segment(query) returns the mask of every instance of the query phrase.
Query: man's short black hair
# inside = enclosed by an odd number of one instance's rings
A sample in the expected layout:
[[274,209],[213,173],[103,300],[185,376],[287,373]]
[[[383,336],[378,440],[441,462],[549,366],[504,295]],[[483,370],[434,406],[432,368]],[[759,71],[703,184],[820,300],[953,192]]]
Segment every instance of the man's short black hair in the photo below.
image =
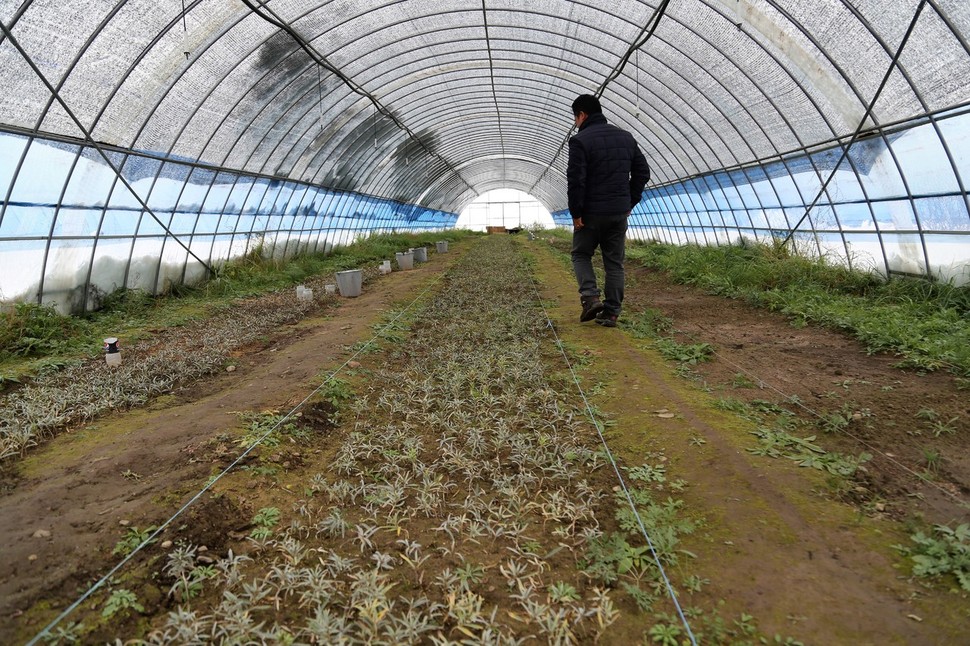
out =
[[576,98],[572,104],[572,109],[574,116],[579,114],[580,112],[584,112],[588,115],[598,114],[602,112],[602,108],[599,100],[596,96],[589,94],[582,94]]

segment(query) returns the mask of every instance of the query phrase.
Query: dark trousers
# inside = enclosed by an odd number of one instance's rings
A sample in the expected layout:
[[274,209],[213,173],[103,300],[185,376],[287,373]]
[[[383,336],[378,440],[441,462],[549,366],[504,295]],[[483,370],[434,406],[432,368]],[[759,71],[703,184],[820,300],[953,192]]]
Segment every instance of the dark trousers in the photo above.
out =
[[601,297],[592,264],[592,257],[597,247],[600,247],[605,273],[605,283],[603,293],[604,310],[609,314],[619,316],[624,294],[624,273],[625,241],[627,229],[627,216],[591,218],[589,222],[584,221],[584,227],[574,231],[571,255],[573,267],[577,280],[581,297]]

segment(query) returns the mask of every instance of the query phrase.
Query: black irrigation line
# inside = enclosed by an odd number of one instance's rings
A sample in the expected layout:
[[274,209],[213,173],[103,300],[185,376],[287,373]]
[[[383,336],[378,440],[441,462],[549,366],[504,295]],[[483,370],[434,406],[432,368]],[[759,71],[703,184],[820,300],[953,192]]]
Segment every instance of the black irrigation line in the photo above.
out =
[[600,440],[629,505],[636,519],[642,534],[646,541],[654,561],[663,579],[669,597],[672,601],[679,617],[693,646],[697,646],[697,642],[693,632],[678,600],[676,592],[668,577],[648,532],[603,433],[601,424],[597,418],[580,383],[579,378],[568,357],[562,342],[540,296],[534,276],[530,272],[529,277],[532,285],[536,300],[540,305],[546,324],[567,366],[583,402],[587,415],[595,427]]
[[495,67],[489,31],[489,26],[486,5],[486,0],[482,0],[482,15],[485,34],[485,43],[488,57],[489,67],[489,75],[494,106],[496,111],[497,127],[502,158],[503,166],[503,179],[505,175],[505,166],[506,152],[504,130],[502,123],[502,114],[498,102],[495,79]]
[[437,276],[403,309],[389,322],[374,333],[372,337],[330,374],[312,391],[276,422],[277,423],[256,440],[219,474],[209,480],[207,484],[141,543],[32,638],[25,646],[33,646],[49,635],[49,631],[68,616],[96,591],[106,583],[140,551],[148,545],[183,513],[213,487],[217,481],[227,474],[286,421],[292,417],[313,397],[337,376],[352,361],[366,350],[433,288],[439,283],[446,272],[442,272]]

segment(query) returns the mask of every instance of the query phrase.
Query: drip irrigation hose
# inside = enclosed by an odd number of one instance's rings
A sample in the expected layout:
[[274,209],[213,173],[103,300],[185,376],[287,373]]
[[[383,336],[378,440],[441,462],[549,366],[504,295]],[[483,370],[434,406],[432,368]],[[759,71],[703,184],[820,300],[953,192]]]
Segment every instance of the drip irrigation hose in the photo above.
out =
[[619,77],[632,55],[642,47],[652,37],[658,26],[666,10],[670,0],[663,0],[648,20],[638,36],[618,63],[608,77],[604,80],[596,91],[595,96],[600,97],[608,84]]
[[83,135],[85,142],[94,148],[101,156],[110,169],[114,172],[118,179],[136,200],[142,209],[152,217],[165,233],[181,246],[189,255],[197,260],[207,271],[211,276],[215,273],[208,263],[204,261],[191,250],[155,213],[135,190],[129,182],[123,175],[121,169],[114,164],[100,143],[95,140],[88,129],[81,122],[74,112],[67,104],[58,91],[47,79],[11,32],[4,22],[0,19],[0,29],[9,42],[13,45],[36,75],[80,131]]
[[587,397],[580,384],[579,378],[570,362],[561,340],[540,296],[535,279],[530,272],[530,279],[536,299],[542,309],[543,315],[546,321],[546,325],[553,335],[554,340],[564,359],[585,407],[588,416],[594,425],[605,452],[623,491],[625,497],[636,519],[642,534],[646,541],[654,561],[663,579],[667,592],[675,607],[692,645],[697,646],[697,642],[679,602],[675,591],[668,577],[657,552],[629,491],[622,475],[604,436],[601,425],[595,414]]
[[307,396],[276,422],[276,424],[257,439],[226,468],[212,479],[157,529],[108,572],[31,639],[25,646],[33,646],[50,633],[48,632],[69,615],[120,570],[140,551],[149,544],[166,528],[171,524],[217,482],[237,465],[250,453],[328,384],[352,361],[366,350],[390,328],[437,284],[446,273],[442,272],[402,310],[393,319],[380,329],[364,344],[329,375]]

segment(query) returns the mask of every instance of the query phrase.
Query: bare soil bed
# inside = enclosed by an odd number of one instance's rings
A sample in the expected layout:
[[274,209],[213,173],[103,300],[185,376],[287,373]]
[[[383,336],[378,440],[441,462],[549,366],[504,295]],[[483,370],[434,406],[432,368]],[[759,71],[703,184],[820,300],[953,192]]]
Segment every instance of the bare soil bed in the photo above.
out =
[[673,320],[675,338],[683,344],[706,343],[714,348],[714,358],[691,367],[717,396],[752,402],[770,402],[797,415],[827,449],[851,455],[867,452],[873,456],[856,486],[842,494],[871,513],[887,513],[900,520],[921,517],[932,524],[964,523],[970,519],[970,392],[952,374],[895,368],[898,358],[884,354],[869,355],[861,343],[843,333],[811,326],[796,327],[782,315],[750,307],[744,303],[706,294],[696,288],[674,283],[661,272],[634,266],[628,267],[632,288],[626,305],[631,312],[651,306]]
[[[810,327],[794,328],[783,317],[674,284],[658,272],[628,266],[627,313],[655,307],[672,319],[679,341],[713,345],[714,359],[691,367],[696,380],[679,378],[651,350],[625,332],[576,323],[578,300],[568,274],[548,250],[539,243],[528,248],[539,260],[540,291],[557,329],[576,356],[587,359],[583,385],[600,384],[593,403],[617,423],[607,437],[629,466],[659,452],[690,482],[685,499],[708,529],[689,545],[711,583],[699,597],[712,606],[721,602],[734,614],[752,611],[765,633],[790,635],[810,644],[956,644],[970,629],[966,596],[911,581],[902,557],[893,558],[888,544],[905,540],[902,522],[919,517],[931,523],[967,522],[970,487],[970,396],[947,374],[898,370],[892,357],[867,355],[858,343],[842,334]],[[233,351],[235,371],[184,384],[141,409],[116,412],[70,430],[31,452],[25,461],[4,464],[5,489],[0,499],[0,643],[23,643],[120,560],[111,551],[129,528],[158,525],[239,454],[240,411],[289,411],[350,355],[354,344],[372,337],[372,327],[388,309],[411,301],[463,254],[461,247],[414,270],[371,281],[360,298],[322,304],[300,321]],[[269,505],[288,508],[301,497],[301,468],[331,455],[334,421],[326,405],[304,409],[303,422],[316,432],[310,443],[262,449],[260,457],[292,477],[273,480],[231,479],[218,496],[203,496],[164,536],[202,546],[219,558],[244,545],[254,512]],[[819,473],[745,451],[756,444],[749,429],[709,409],[717,397],[784,406],[815,431],[826,450],[873,456],[862,476],[849,487],[830,487]],[[147,629],[146,619],[132,616],[112,626],[122,635]],[[639,637],[634,621],[604,643],[627,643]],[[160,597],[140,599],[153,613],[171,609],[171,601]],[[954,432],[935,433],[926,409],[952,425]],[[842,429],[826,433],[824,422],[837,413],[848,417]],[[144,572],[161,567],[159,549],[138,565]],[[233,325],[230,318],[210,325]],[[279,306],[267,297],[265,308]]]

